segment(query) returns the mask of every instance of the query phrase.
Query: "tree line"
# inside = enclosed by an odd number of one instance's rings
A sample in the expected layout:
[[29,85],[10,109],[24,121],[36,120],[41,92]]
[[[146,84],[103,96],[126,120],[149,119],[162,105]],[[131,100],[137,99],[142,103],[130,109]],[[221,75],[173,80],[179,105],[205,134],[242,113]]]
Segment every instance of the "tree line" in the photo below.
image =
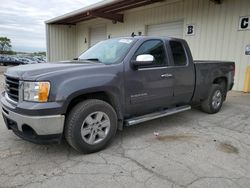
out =
[[[18,53],[12,50],[11,39],[10,39],[6,37],[1,37],[0,35],[0,54],[13,55],[17,54]],[[46,56],[46,52],[35,52],[32,54],[37,55],[41,55]]]

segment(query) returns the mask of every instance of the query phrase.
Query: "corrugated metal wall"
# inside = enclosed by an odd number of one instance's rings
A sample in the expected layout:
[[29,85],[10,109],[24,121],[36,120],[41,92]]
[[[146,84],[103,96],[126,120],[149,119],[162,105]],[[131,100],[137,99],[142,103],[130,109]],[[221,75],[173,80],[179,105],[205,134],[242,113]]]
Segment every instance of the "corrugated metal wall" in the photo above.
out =
[[[50,60],[67,59],[73,55],[71,54],[78,55],[89,47],[89,28],[96,25],[106,24],[107,30],[107,38],[110,34],[110,38],[124,36],[129,36],[132,32],[145,34],[146,32],[147,25],[165,23],[179,21],[184,21],[184,29],[187,24],[195,24],[196,27],[195,36],[186,36],[183,30],[183,38],[187,40],[191,48],[194,59],[223,60],[231,60],[236,62],[236,70],[237,70],[234,90],[242,90],[244,82],[246,69],[247,65],[250,65],[250,56],[246,56],[244,53],[245,46],[250,43],[250,30],[246,31],[238,31],[239,16],[243,16],[250,15],[250,0],[223,0],[223,4],[219,5],[215,4],[209,0],[169,0],[162,3],[158,3],[148,6],[126,11],[124,15],[124,23],[112,24],[111,20],[97,19],[77,24],[75,30],[70,30],[76,33],[76,38],[74,38],[75,35],[67,34],[69,35],[60,34],[61,38],[57,35],[62,32],[60,28],[58,28],[50,32],[50,52]],[[63,43],[57,39],[69,41],[67,42],[75,41],[75,47],[73,44],[72,48],[57,49]],[[70,50],[69,56],[66,55],[67,50]],[[70,39],[66,37],[65,36],[71,37]]]
[[195,23],[197,28],[195,36],[183,36],[189,44],[195,59],[214,60],[212,59],[236,61],[235,90],[242,90],[244,86],[244,82],[247,66],[250,66],[250,56],[245,56],[245,46],[250,43],[250,30],[246,31],[238,31],[239,16],[243,16],[250,15],[250,0],[224,0],[221,5],[217,5],[207,0],[194,0],[190,1],[184,1],[184,6],[185,24]]
[[76,56],[76,26],[55,25],[47,25],[46,31],[47,41],[47,59],[52,62],[55,61],[71,59],[78,56]]
[[90,47],[90,31],[91,27],[96,26],[94,27],[102,26],[106,26],[109,21],[102,19],[95,19],[94,21],[90,21],[77,24],[76,27],[76,53],[78,56],[84,51]]
[[[130,36],[132,32],[139,33],[137,32],[142,32],[142,34],[146,34],[146,26],[152,24],[164,23],[168,22],[177,21],[183,20],[183,1],[177,0],[169,0],[163,3],[156,3],[152,5],[131,10],[124,12],[124,23],[120,23],[114,24],[109,20],[101,19],[97,19],[84,22],[77,24],[76,28],[77,36],[77,54],[79,54],[85,50],[89,47],[89,29],[95,25],[99,25],[106,24],[107,30],[107,37],[110,35],[111,38],[125,36]],[[87,43],[84,42],[86,37]]]

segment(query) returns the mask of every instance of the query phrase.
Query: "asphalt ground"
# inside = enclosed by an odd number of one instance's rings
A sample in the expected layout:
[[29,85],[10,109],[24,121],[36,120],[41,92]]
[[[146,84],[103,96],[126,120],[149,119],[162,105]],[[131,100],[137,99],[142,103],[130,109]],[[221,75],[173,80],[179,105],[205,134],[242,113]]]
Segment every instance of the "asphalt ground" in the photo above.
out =
[[[216,188],[229,188],[242,187],[246,188],[250,187],[250,94],[244,94],[240,92],[230,92],[227,99],[219,113],[212,115],[207,114],[195,109],[178,114],[151,121],[130,127],[126,127],[123,131],[118,133],[111,145],[104,150],[96,153],[85,155],[78,153],[74,150],[65,142],[59,145],[36,145],[23,140],[14,135],[12,131],[8,131],[1,116],[0,119],[0,187],[82,187],[106,187],[110,188],[129,187],[154,187],[175,188],[179,187]],[[4,87],[4,78],[1,74],[0,79],[0,90],[2,91]],[[0,67],[0,72],[4,73],[5,67]]]

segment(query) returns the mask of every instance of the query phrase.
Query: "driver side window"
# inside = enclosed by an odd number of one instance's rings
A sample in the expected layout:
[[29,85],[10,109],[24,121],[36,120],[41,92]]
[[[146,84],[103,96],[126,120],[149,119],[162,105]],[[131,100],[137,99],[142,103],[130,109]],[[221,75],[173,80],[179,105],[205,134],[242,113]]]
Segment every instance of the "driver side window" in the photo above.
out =
[[146,67],[150,67],[165,66],[166,64],[166,55],[164,47],[164,45],[163,41],[159,40],[149,40],[145,42],[144,42],[137,50],[133,58],[135,60],[138,55],[147,54],[149,54],[155,57],[153,58],[155,59],[152,65]]

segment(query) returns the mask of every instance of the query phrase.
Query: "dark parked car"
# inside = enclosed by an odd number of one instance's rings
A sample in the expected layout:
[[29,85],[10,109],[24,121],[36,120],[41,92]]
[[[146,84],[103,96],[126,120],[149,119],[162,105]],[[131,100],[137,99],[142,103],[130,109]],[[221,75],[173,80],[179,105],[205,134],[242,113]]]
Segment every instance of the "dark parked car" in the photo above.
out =
[[2,62],[4,61],[5,57],[6,56],[0,56],[0,64],[4,64]]
[[5,66],[10,65],[15,66],[16,65],[20,65],[24,63],[17,58],[15,57],[7,57],[9,56],[1,58],[0,59],[0,63]]
[[36,56],[32,58],[34,59],[33,60],[38,62],[39,63],[45,63],[46,62],[42,57],[38,57]]
[[104,148],[116,134],[117,129],[122,130],[123,126],[129,126],[157,118],[188,110],[194,105],[200,105],[203,111],[212,114],[217,113],[221,108],[228,91],[232,89],[234,81],[235,66],[234,62],[206,61],[193,61],[191,53],[187,43],[183,39],[152,37],[136,37],[132,38],[125,38],[111,39],[98,43],[86,51],[75,61],[31,65],[9,68],[5,74],[6,80],[6,90],[2,95],[1,99],[3,116],[8,129],[12,129],[15,134],[22,138],[36,143],[57,142],[64,136],[69,144],[78,151],[87,153],[97,151]]
[[19,60],[20,62],[21,60],[22,64],[35,64],[38,62],[34,60],[29,58],[24,57],[20,57]]

